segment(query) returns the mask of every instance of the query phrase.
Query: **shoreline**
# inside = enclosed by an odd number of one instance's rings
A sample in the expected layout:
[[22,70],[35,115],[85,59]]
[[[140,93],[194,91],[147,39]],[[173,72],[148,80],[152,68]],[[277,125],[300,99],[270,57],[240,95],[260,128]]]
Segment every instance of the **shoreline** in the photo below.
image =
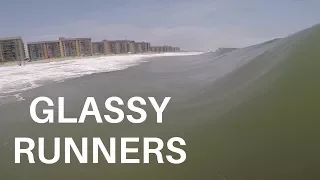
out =
[[[22,100],[21,94],[31,89],[33,89],[50,84],[53,82],[59,82],[87,75],[105,72],[124,70],[129,67],[134,66],[153,58],[195,55],[197,54],[183,53],[142,53],[140,54],[125,54],[102,56],[93,56],[69,58],[49,59],[30,62],[25,65],[19,66],[13,63],[0,67],[0,76],[3,77],[3,81],[0,81],[0,105],[6,104],[13,101],[18,101]],[[29,65],[28,68],[24,66]],[[72,71],[69,71],[71,67]]]
[[[192,53],[190,52],[166,52],[160,53],[148,52],[150,53],[146,53],[128,54],[112,54],[100,55],[84,56],[66,57],[56,58],[44,59],[32,61],[28,62],[29,61],[24,61],[25,63],[25,65],[30,64],[38,64],[45,63],[58,62],[72,60],[76,60],[93,58],[110,57],[126,56],[145,55],[155,55],[177,53]],[[2,67],[19,66],[18,63],[18,61],[7,61],[9,62],[4,62],[4,64],[2,64],[1,63],[0,68]],[[199,53],[201,53],[200,51]]]

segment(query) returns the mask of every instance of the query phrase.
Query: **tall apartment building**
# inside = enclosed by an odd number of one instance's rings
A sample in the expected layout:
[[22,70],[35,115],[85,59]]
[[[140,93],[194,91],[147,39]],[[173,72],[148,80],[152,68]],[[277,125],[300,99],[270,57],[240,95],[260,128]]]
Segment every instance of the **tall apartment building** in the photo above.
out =
[[10,38],[0,38],[0,62],[9,61],[20,61],[24,60],[25,57],[24,44],[21,38],[22,37],[14,37]]
[[59,41],[60,49],[62,57],[77,56],[91,56],[93,53],[91,38],[59,38]]
[[152,46],[151,49],[152,52],[161,52],[161,47],[159,46]]
[[169,52],[168,49],[169,51],[169,47],[166,45],[162,47],[162,52]]
[[110,50],[111,53],[114,54],[120,54],[120,42],[116,41],[108,41],[109,46]]
[[142,47],[142,43],[140,42],[136,42],[135,45],[135,53],[142,53],[143,51]]
[[93,51],[94,54],[110,54],[110,53],[114,54],[118,54],[137,53],[141,53],[150,51],[150,43],[144,42],[137,42],[130,40],[118,40],[110,41],[104,40],[100,42],[94,42],[92,43]]
[[119,45],[120,50],[119,48],[119,50],[121,54],[128,53],[129,51],[128,50],[127,41],[123,40],[117,40],[117,41]]
[[62,57],[79,56],[91,56],[92,54],[92,46],[91,39],[89,38],[75,38],[71,39],[61,38],[59,40],[55,41],[48,41],[34,42],[28,43],[27,48],[28,46],[29,57],[32,59],[39,59],[58,58]]
[[163,46],[163,52],[172,52],[172,48],[173,47],[167,45]]
[[124,54],[127,53],[135,53],[135,43],[134,41],[126,40],[119,40],[117,41],[120,45],[120,53]]
[[44,59],[53,58],[57,58],[61,57],[61,53],[59,41],[42,41],[40,42],[32,42],[28,43],[27,47],[28,47],[29,58],[32,59]]
[[173,47],[173,51],[176,52],[180,51],[180,48],[178,47]]
[[96,54],[110,54],[111,52],[110,42],[106,40],[104,40],[100,42],[94,42],[92,43],[93,53]]
[[150,50],[150,43],[148,42],[142,42],[142,51],[145,52],[149,52]]
[[128,41],[127,43],[128,53],[138,53],[136,52],[135,43],[136,45],[135,41]]
[[176,52],[180,51],[180,48],[178,47],[173,47],[165,45],[166,46],[154,46],[150,47],[150,50],[153,52],[159,52],[157,53],[164,52]]
[[109,41],[105,40],[102,41],[104,45],[104,54],[111,54],[111,49]]
[[142,53],[151,51],[150,47],[150,43],[146,42],[136,42],[136,46],[135,44],[136,48],[136,50],[137,52],[135,53]]
[[114,54],[125,54],[130,52],[131,53],[136,53],[136,46],[134,41],[126,40],[116,40],[112,41],[107,41],[109,46],[110,52]]
[[104,43],[102,42],[92,42],[93,54],[104,54]]

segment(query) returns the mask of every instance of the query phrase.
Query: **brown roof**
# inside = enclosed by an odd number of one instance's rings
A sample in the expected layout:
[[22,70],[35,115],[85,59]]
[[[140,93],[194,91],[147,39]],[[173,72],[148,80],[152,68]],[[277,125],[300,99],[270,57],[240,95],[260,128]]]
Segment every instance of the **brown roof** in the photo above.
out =
[[52,43],[56,43],[59,41],[39,41],[37,42],[29,42],[26,44],[41,44]]
[[3,38],[0,38],[1,41],[6,40],[22,40],[21,37],[7,37]]
[[91,38],[66,38],[60,37],[59,40],[91,40]]

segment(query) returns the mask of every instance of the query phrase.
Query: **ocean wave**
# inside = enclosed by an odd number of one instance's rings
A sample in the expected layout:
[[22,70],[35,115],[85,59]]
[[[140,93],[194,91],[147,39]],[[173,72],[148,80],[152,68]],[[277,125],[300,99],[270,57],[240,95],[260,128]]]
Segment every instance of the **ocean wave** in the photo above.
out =
[[128,55],[110,56],[98,57],[70,60],[50,62],[51,63],[39,63],[29,64],[25,66],[10,66],[0,67],[0,102],[3,101],[4,103],[4,98],[14,97],[18,100],[23,100],[23,99],[20,93],[24,91],[36,88],[42,86],[51,82],[60,82],[72,78],[79,77],[96,73],[115,71],[122,70],[132,66],[134,66],[146,61],[146,59],[153,57],[172,56],[180,56],[195,55],[200,53],[192,53],[173,53]]

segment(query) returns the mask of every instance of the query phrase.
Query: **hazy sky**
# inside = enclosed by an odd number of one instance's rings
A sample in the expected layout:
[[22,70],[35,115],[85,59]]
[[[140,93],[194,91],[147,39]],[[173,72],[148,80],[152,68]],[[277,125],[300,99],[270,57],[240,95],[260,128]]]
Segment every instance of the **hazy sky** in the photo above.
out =
[[99,41],[103,39],[131,39],[139,41],[150,41],[152,45],[161,45],[165,44],[177,46],[187,50],[213,50],[220,47],[241,47],[257,43],[277,37],[282,37],[316,24],[320,22],[320,0],[314,0],[116,0],[112,1],[106,0],[0,0],[0,37],[13,36],[21,36],[25,42],[47,40],[54,40],[61,36],[68,37],[91,37],[93,41]]

